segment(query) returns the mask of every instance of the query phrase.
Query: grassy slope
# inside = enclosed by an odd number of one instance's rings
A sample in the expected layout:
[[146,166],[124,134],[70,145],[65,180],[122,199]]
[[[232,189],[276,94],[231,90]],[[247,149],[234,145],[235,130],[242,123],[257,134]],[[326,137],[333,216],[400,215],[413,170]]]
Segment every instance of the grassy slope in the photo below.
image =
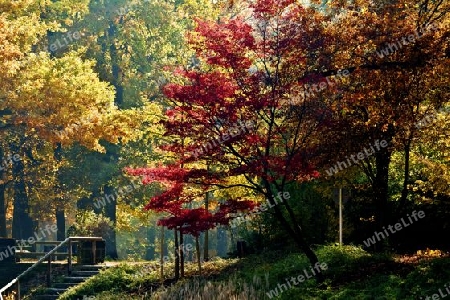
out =
[[[84,295],[97,295],[96,299],[200,299],[197,293],[203,294],[203,299],[237,299],[270,299],[266,293],[280,283],[285,283],[285,279],[302,274],[304,269],[309,267],[306,259],[302,254],[275,252],[270,252],[263,255],[253,256],[240,260],[219,260],[204,264],[205,278],[200,281],[196,275],[195,265],[188,265],[187,275],[191,278],[184,280],[169,288],[160,288],[157,279],[157,272],[142,271],[144,266],[129,266],[125,265],[105,271],[76,288],[71,290],[61,297],[62,300],[75,299]],[[326,246],[316,250],[320,260],[328,265],[325,283],[320,289],[312,278],[282,293],[277,299],[418,299],[422,296],[432,295],[450,281],[450,258],[423,259],[420,263],[400,262],[386,255],[371,255],[359,248],[350,246],[342,247]]]

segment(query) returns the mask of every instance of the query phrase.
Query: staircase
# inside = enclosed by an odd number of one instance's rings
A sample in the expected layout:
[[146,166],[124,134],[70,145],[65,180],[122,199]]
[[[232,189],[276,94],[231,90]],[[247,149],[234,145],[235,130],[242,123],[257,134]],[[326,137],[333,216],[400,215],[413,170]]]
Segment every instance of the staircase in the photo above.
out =
[[[96,275],[102,267],[97,265],[91,266],[84,265],[74,266],[72,256],[72,247],[73,243],[86,242],[91,242],[87,249],[84,247],[78,249],[79,258],[83,252],[81,262],[86,261],[82,259],[86,257],[88,261],[99,262],[103,261],[105,250],[104,245],[105,243],[102,237],[69,237],[64,240],[51,250],[42,257],[35,263],[4,286],[0,288],[0,300],[5,300],[4,295],[12,293],[14,288],[16,300],[21,300],[22,296],[21,281],[24,280],[25,276],[34,270],[43,263],[47,262],[46,283],[50,288],[45,290],[45,295],[40,294],[38,298],[32,297],[32,299],[57,299],[61,294],[72,286],[77,285],[92,276]],[[51,280],[52,276],[52,269],[51,265],[54,257],[62,255],[66,256],[68,260],[67,268],[69,276],[63,277],[63,282],[52,284]],[[97,242],[102,242],[103,246],[98,250],[104,250],[97,253]],[[63,250],[63,246],[67,248],[67,253],[62,253],[56,252]],[[56,242],[49,242],[53,244]],[[41,253],[35,253],[37,254],[41,255]]]
[[89,278],[98,274],[101,269],[106,267],[99,265],[82,265],[74,268],[70,276],[66,276],[60,277],[64,280],[61,282],[53,283],[51,287],[47,288],[43,293],[45,294],[35,295],[31,298],[34,300],[49,300],[56,299],[67,290],[72,287],[77,285],[85,281]]

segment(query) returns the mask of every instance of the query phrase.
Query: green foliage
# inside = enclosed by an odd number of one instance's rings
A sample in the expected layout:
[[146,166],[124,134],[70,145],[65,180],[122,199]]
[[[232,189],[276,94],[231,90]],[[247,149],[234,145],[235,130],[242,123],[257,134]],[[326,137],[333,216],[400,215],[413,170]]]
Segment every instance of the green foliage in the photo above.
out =
[[[107,297],[111,294],[109,293],[118,294],[123,293],[128,295],[124,298],[129,299],[129,294],[135,294],[139,292],[143,286],[154,286],[155,289],[158,285],[159,275],[159,267],[157,263],[145,264],[123,264],[102,271],[96,276],[91,278],[79,285],[66,291],[59,299],[64,300],[79,299],[76,297],[81,297],[84,295],[96,295],[98,299],[111,299]],[[164,267],[166,278],[167,280],[167,275],[173,273],[173,263],[166,263]]]
[[[64,300],[74,299],[78,296],[94,294],[100,299],[211,299],[256,299],[260,300],[269,299],[266,293],[288,278],[301,274],[305,268],[309,270],[309,262],[303,254],[275,251],[238,260],[221,260],[205,264],[205,269],[210,275],[202,279],[193,278],[182,280],[168,288],[158,288],[157,272],[143,272],[149,266],[139,265],[123,265],[104,271],[100,275],[90,279],[78,287],[69,291],[60,298]],[[392,257],[386,254],[373,255],[356,246],[330,246],[321,246],[317,251],[319,261],[327,263],[328,269],[324,272],[326,276],[325,286],[319,288],[312,278],[282,293],[277,299],[386,299],[390,300],[399,299],[413,300],[423,296],[434,294],[450,280],[450,258],[442,258],[420,262],[416,265],[394,261]],[[191,268],[189,264],[186,272],[189,276]],[[150,292],[149,287],[156,290]]]
[[120,266],[103,271],[93,278],[89,279],[82,284],[76,287],[69,290],[60,297],[61,300],[76,299],[79,297],[85,295],[94,295],[99,292],[106,291],[117,292],[121,292],[127,290],[132,283],[133,279],[132,275],[136,273],[135,267],[124,264],[120,265]]
[[[335,241],[337,237],[337,231],[338,221],[335,216],[337,216],[337,211],[330,206],[331,201],[318,192],[315,183],[291,184],[287,190],[291,196],[287,201],[301,222],[301,226],[304,230],[306,238],[309,244],[322,244]],[[254,218],[237,226],[237,233],[239,237],[247,241],[250,253],[259,253],[268,249],[273,250],[283,248],[295,247],[293,242],[285,243],[293,240],[280,225],[280,224],[271,212],[273,212],[273,208]]]
[[69,236],[98,236],[102,237],[106,236],[111,227],[113,229],[113,223],[110,219],[106,217],[101,214],[97,214],[93,211],[87,210],[79,210],[77,213],[74,224],[69,228],[68,233]]

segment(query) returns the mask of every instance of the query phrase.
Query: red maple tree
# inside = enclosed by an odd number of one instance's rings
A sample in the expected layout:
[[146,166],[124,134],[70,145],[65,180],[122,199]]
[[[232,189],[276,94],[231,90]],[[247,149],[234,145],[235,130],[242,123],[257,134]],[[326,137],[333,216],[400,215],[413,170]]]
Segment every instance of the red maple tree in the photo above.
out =
[[[150,184],[155,181],[164,184],[166,189],[164,192],[151,198],[149,202],[145,207],[146,210],[152,210],[158,212],[164,212],[169,215],[159,220],[158,225],[165,226],[170,229],[177,229],[181,230],[183,234],[190,234],[198,238],[200,233],[213,228],[219,224],[227,225],[231,218],[231,214],[251,209],[255,206],[253,202],[249,200],[243,200],[229,199],[220,204],[215,212],[210,212],[203,208],[189,208],[190,204],[200,198],[204,191],[206,182],[201,181],[204,174],[196,169],[189,170],[175,165],[168,165],[155,168],[127,168],[126,172],[131,175],[138,176],[143,176],[142,184]],[[193,190],[185,189],[190,185],[196,185],[202,187],[202,194],[197,193]]]
[[[172,164],[154,169],[127,170],[130,174],[139,175],[151,174],[158,177],[157,181],[170,182],[165,193],[151,199],[146,208],[170,212],[171,216],[160,223],[172,227],[188,225],[191,234],[210,228],[215,224],[226,224],[232,217],[231,213],[252,208],[253,202],[239,196],[231,196],[222,203],[214,213],[201,209],[189,209],[185,205],[200,197],[184,187],[197,184],[206,191],[238,187],[246,190],[248,195],[258,195],[268,200],[274,207],[270,210],[314,265],[318,260],[305,239],[299,220],[286,198],[278,206],[274,199],[277,194],[286,192],[291,183],[311,180],[319,175],[314,165],[319,155],[319,142],[327,126],[329,110],[325,106],[311,98],[305,96],[305,83],[318,81],[317,75],[306,76],[320,63],[326,62],[327,54],[320,56],[319,51],[326,43],[326,35],[321,24],[325,19],[314,10],[302,7],[295,1],[260,1],[250,6],[250,22],[245,22],[243,18],[222,20],[218,23],[197,20],[197,27],[188,38],[201,63],[193,68],[176,71],[186,84],[170,83],[165,86],[164,92],[173,105],[167,112],[164,123],[166,131],[165,135],[172,140],[162,148],[175,154],[177,161]],[[241,181],[229,181],[234,177],[238,177]]]
[[220,204],[215,212],[211,212],[207,209],[202,207],[192,208],[194,202],[199,199],[201,195],[186,187],[194,185],[202,187],[202,192],[206,187],[199,183],[204,173],[194,169],[190,171],[186,170],[181,163],[181,166],[171,165],[154,168],[127,168],[126,172],[131,175],[138,176],[143,176],[143,184],[150,184],[155,181],[164,185],[166,190],[160,194],[153,197],[144,209],[167,213],[169,215],[158,220],[158,225],[168,227],[166,228],[175,230],[175,278],[180,278],[179,270],[184,275],[184,259],[179,248],[178,237],[178,231],[180,234],[180,240],[182,245],[183,234],[189,234],[195,237],[199,270],[201,274],[199,238],[200,233],[216,227],[218,224],[227,225],[233,215],[240,211],[245,211],[254,208],[254,202],[247,200],[238,201],[234,199],[229,199]]

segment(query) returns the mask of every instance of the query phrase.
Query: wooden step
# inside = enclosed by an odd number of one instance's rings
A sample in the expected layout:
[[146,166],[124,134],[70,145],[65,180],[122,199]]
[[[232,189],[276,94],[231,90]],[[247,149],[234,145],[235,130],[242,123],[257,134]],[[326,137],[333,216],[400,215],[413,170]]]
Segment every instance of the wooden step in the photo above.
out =
[[77,285],[81,283],[82,282],[63,282],[61,283],[55,283],[51,286],[54,288],[69,289],[69,288]]
[[71,276],[75,277],[80,276],[85,277],[94,276],[98,274],[100,272],[98,271],[72,271]]
[[67,290],[63,288],[55,288],[51,287],[46,289],[46,292],[51,295],[59,295],[65,292]]
[[106,266],[98,265],[83,265],[79,266],[76,266],[75,269],[78,270],[94,271],[98,271],[104,268],[108,268]]
[[63,281],[54,283],[51,288],[47,288],[42,295],[34,295],[32,299],[45,300],[51,300],[56,299],[67,290],[72,287],[77,286],[91,277],[96,275],[106,266],[98,265],[79,265],[75,267],[70,276],[66,276],[60,277]]
[[90,276],[84,277],[80,276],[74,277],[76,276],[66,276],[68,277],[64,277],[64,282],[67,283],[81,283],[88,279],[89,277]]
[[55,300],[59,298],[59,295],[34,295],[33,298],[33,300]]

